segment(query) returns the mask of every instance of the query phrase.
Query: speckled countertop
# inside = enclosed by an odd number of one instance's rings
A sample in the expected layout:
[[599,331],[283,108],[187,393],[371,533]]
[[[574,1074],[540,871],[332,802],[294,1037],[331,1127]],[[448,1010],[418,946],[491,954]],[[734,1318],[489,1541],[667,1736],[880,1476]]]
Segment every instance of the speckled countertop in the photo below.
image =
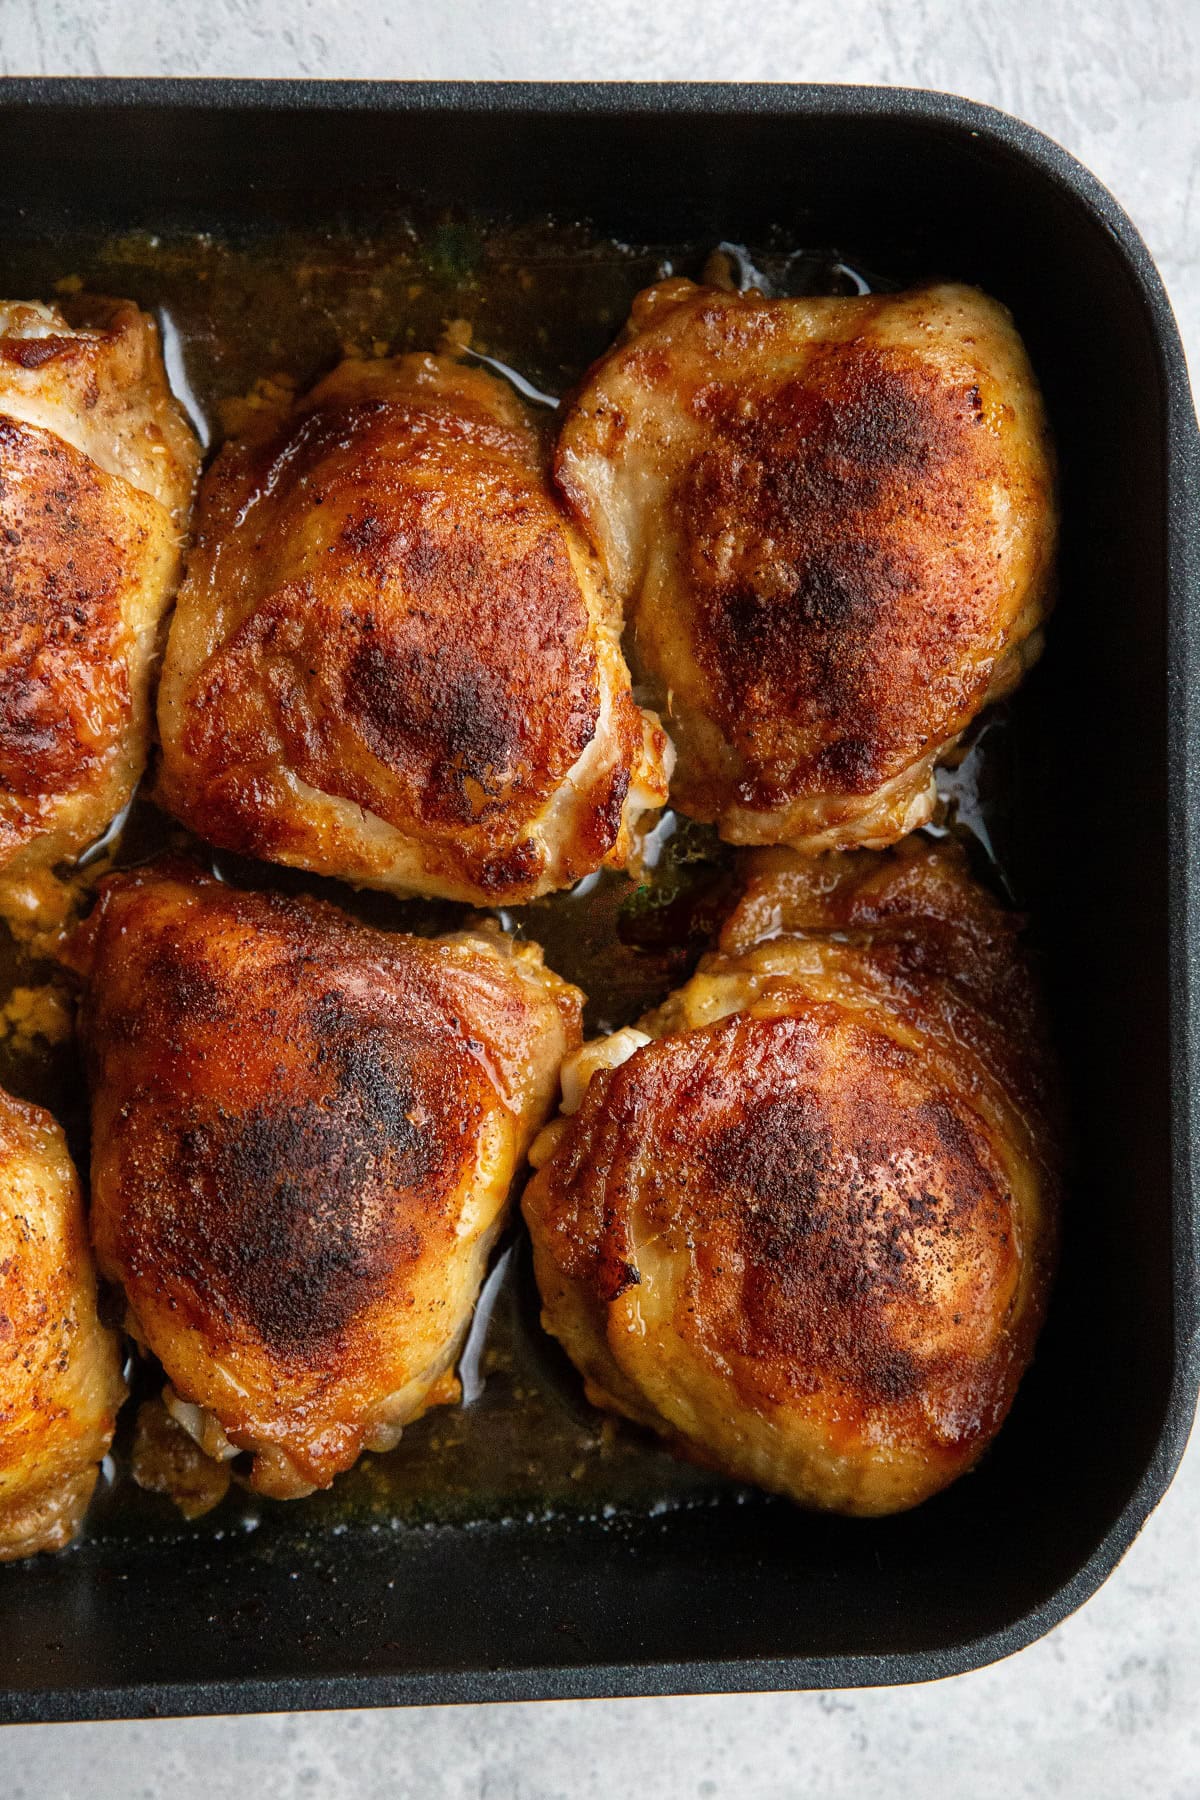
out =
[[[224,1795],[433,1800],[607,1800],[624,1791],[712,1800],[887,1795],[890,1800],[1013,1800],[1014,1796],[1187,1800],[1200,1796],[1200,1444],[1194,1446],[1167,1498],[1115,1576],[1085,1609],[1032,1649],[997,1667],[932,1687],[846,1693],[580,1703],[0,1730],[0,1792],[6,1800],[212,1800]],[[207,0],[0,0],[0,73],[525,78],[666,78],[820,80],[898,83],[955,90],[1025,117],[1065,143],[1113,189],[1143,231],[1171,290],[1194,369],[1200,369],[1200,0],[837,0],[759,0],[748,9],[708,0],[441,0]]]

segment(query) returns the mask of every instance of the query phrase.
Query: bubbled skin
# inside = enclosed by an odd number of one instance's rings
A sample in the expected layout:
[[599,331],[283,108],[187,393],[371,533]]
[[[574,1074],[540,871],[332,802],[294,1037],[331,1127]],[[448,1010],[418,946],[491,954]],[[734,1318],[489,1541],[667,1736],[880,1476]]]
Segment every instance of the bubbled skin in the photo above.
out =
[[984,704],[1011,688],[1037,651],[1050,593],[1056,526],[1052,452],[1037,382],[1007,310],[973,289],[947,284],[890,296],[770,300],[671,280],[639,295],[624,337],[587,375],[564,421],[554,468],[559,486],[598,550],[628,617],[630,658],[678,748],[672,801],[735,843],[805,848],[883,847],[930,819],[935,801],[933,768]]
[[74,854],[103,832],[133,792],[145,762],[150,732],[150,680],[162,622],[178,580],[187,511],[198,465],[199,448],[169,392],[153,321],[128,302],[88,298],[70,306],[71,322],[55,307],[0,302],[0,871],[15,877]]
[[724,933],[719,951],[635,1034],[584,1048],[577,1060],[594,1069],[575,1116],[548,1128],[533,1155],[542,1165],[523,1196],[547,1325],[583,1371],[590,1399],[654,1429],[686,1455],[812,1506],[863,1516],[905,1509],[934,1494],[975,1462],[1006,1416],[1042,1319],[1053,1260],[1059,1187],[1054,1101],[1038,1006],[1011,921],[970,881],[954,855],[916,843],[891,856],[862,854],[805,863],[788,852],[766,852]]
[[561,1056],[579,1042],[579,993],[544,968],[536,945],[517,945],[494,928],[428,940],[374,930],[321,903],[237,891],[184,868],[117,878],[106,888],[74,952],[87,981],[81,1019],[93,1103],[92,1231],[101,1270],[124,1288],[132,1331],[160,1360],[169,1379],[168,1405],[211,1454],[252,1453],[251,1485],[284,1498],[326,1485],[365,1448],[387,1448],[426,1407],[458,1397],[452,1369],[517,1167],[552,1101]]
[[95,1274],[88,1245],[80,1187],[61,1129],[47,1113],[0,1090],[0,1561],[64,1548],[78,1531],[113,1433],[116,1413],[124,1393],[117,1336],[99,1323]]
[[527,412],[504,382],[446,359],[418,355],[339,366],[267,440],[228,446],[202,487],[196,545],[174,619],[159,700],[163,802],[216,844],[367,884],[493,905],[566,886],[604,863],[625,863],[638,813],[665,800],[667,744],[658,724],[634,706],[619,645],[619,620],[586,545],[561,513],[545,482],[542,444]]

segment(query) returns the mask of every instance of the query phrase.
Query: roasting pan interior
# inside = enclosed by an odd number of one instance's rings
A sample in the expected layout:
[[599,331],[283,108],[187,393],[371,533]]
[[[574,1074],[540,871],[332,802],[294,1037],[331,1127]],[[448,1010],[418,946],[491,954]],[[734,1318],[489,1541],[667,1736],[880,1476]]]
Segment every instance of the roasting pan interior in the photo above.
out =
[[1044,659],[1013,708],[1005,749],[1005,865],[1042,959],[1069,1085],[1075,1145],[1061,1274],[1041,1348],[1006,1428],[978,1471],[917,1512],[883,1522],[831,1521],[733,1490],[705,1489],[694,1504],[657,1507],[637,1498],[472,1517],[295,1523],[277,1506],[256,1527],[96,1532],[69,1554],[0,1570],[0,1719],[913,1680],[972,1665],[1024,1644],[1098,1585],[1168,1481],[1191,1421],[1195,1317],[1182,954],[1190,848],[1182,824],[1185,634],[1169,608],[1183,608],[1185,502],[1196,471],[1195,438],[1169,313],[1097,190],[1032,134],[957,102],[863,90],[420,90],[212,85],[15,84],[0,96],[0,288],[41,268],[46,292],[94,233],[351,229],[392,206],[576,221],[633,243],[764,242],[777,230],[903,281],[933,275],[975,281],[1011,305],[1045,388],[1060,451],[1065,529],[1058,604]]

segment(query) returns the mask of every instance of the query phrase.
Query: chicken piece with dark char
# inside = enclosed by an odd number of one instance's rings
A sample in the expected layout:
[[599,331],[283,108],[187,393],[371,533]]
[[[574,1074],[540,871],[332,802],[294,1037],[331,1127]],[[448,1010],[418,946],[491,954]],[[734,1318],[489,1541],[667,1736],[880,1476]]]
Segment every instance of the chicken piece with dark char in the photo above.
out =
[[531,415],[506,382],[443,357],[416,355],[339,365],[270,435],[227,445],[204,481],[198,506],[197,541],[173,621],[158,705],[164,757],[158,797],[203,836],[221,847],[395,891],[497,906],[568,886],[602,866],[624,866],[636,849],[640,815],[665,801],[671,751],[657,720],[634,705],[620,645],[621,618],[590,550],[550,492],[544,443]]
[[587,374],[566,413],[556,453],[555,476],[627,613],[630,663],[677,745],[673,803],[741,845],[789,844],[806,851],[887,845],[930,820],[936,804],[934,770],[983,707],[1011,690],[1037,655],[1051,598],[1057,522],[1053,455],[1039,387],[1009,312],[979,291],[952,283],[859,298],[768,298],[670,280],[639,295],[622,340]]
[[638,1027],[586,1045],[563,1069],[564,1117],[547,1127],[532,1152],[537,1172],[523,1195],[546,1324],[580,1368],[592,1402],[652,1428],[684,1455],[812,1506],[861,1516],[903,1510],[934,1494],[976,1462],[1006,1417],[1043,1318],[1054,1256],[1060,1175],[1055,1081],[1041,1011],[1012,919],[969,879],[958,855],[915,838],[897,851],[805,860],[781,849],[754,853],[745,893],[696,975]]
[[60,306],[0,302],[0,868],[8,910],[21,906],[16,884],[75,854],[102,834],[129,799],[146,762],[152,723],[151,685],[164,619],[179,577],[200,448],[168,386],[155,322],[130,302],[82,296]]
[[390,1448],[412,1418],[459,1395],[453,1367],[525,1148],[553,1103],[561,1057],[579,1043],[580,994],[544,967],[538,947],[517,943],[493,926],[429,939],[371,929],[325,903],[237,890],[189,868],[152,868],[110,880],[73,948],[85,985],[81,1016],[92,1103],[92,1231],[101,1271],[124,1290],[130,1331],[164,1366],[170,1413],[218,1460],[246,1452],[252,1487],[285,1498],[327,1485],[364,1450]]

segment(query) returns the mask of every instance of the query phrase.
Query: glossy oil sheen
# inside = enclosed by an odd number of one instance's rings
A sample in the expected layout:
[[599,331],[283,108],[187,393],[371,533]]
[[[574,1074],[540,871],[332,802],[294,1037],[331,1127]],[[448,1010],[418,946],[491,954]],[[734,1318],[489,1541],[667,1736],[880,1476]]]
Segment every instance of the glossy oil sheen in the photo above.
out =
[[[518,227],[450,213],[441,217],[401,216],[361,234],[297,231],[233,241],[209,235],[130,234],[79,244],[60,275],[50,276],[41,250],[9,254],[8,279],[24,297],[65,289],[131,295],[156,315],[172,380],[204,445],[216,448],[261,380],[302,392],[343,354],[380,355],[435,348],[452,321],[471,324],[471,351],[551,417],[557,401],[619,326],[637,290],[665,274],[707,274],[772,293],[855,293],[885,284],[846,263],[843,253],[731,245],[631,247],[546,220]],[[317,1533],[335,1523],[470,1522],[521,1514],[690,1505],[725,1485],[663,1452],[649,1435],[604,1419],[583,1403],[579,1381],[541,1329],[524,1243],[510,1240],[491,1277],[465,1353],[471,1373],[464,1407],[439,1409],[409,1429],[399,1450],[365,1457],[328,1492],[284,1507],[237,1489],[203,1524],[182,1525],[168,1502],[138,1493],[129,1472],[130,1406],[86,1530],[90,1537],[134,1539],[240,1530]],[[540,941],[552,966],[586,992],[588,1035],[631,1024],[690,974],[736,878],[736,859],[711,831],[668,813],[655,825],[636,876],[602,872],[570,891],[502,912],[505,927]],[[188,851],[233,882],[320,893],[383,928],[432,932],[458,929],[476,915],[453,903],[398,900],[210,850],[142,798],[66,878],[81,885],[171,847]],[[86,1167],[86,1128],[79,1063],[70,1049],[0,1042],[0,1082],[46,1106],[70,1124],[80,1167]],[[1002,721],[992,720],[961,770],[947,773],[947,792],[965,794],[981,843],[988,840],[973,775],[983,781]],[[0,1005],[17,985],[56,979],[52,964],[30,958],[6,935],[0,939]],[[159,1373],[133,1365],[136,1393],[157,1392]]]

